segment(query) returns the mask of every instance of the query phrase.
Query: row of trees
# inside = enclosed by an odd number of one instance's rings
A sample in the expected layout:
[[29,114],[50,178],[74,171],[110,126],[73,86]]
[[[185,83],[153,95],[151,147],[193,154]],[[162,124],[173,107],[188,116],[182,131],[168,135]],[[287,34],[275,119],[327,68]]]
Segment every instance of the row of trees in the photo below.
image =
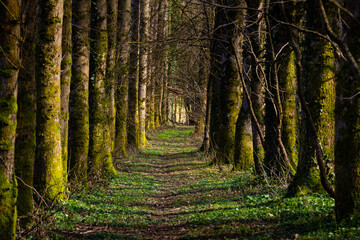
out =
[[[0,63],[0,193],[0,239],[10,239],[15,236],[16,216],[27,216],[33,209],[33,195],[36,204],[55,202],[64,198],[65,189],[111,174],[117,174],[113,164],[115,160],[146,146],[146,132],[168,122],[182,121],[181,113],[186,112],[186,121],[195,125],[195,133],[205,133],[201,150],[212,153],[214,165],[233,164],[235,170],[253,169],[254,173],[266,178],[270,177],[290,181],[287,196],[325,189],[336,201],[337,219],[358,216],[359,184],[358,96],[360,75],[357,46],[359,42],[359,3],[355,0],[278,1],[268,0],[117,0],[32,0],[2,0],[0,7]],[[21,223],[26,224],[32,220],[24,217]],[[335,174],[335,190],[331,178]]]
[[220,164],[232,163],[235,170],[247,170],[252,167],[255,173],[263,177],[272,177],[291,182],[288,187],[287,196],[291,197],[297,194],[324,190],[336,200],[335,212],[338,220],[345,218],[359,216],[359,141],[358,137],[359,101],[359,52],[356,48],[360,38],[359,25],[360,1],[329,1],[321,0],[313,1],[229,0],[215,2],[215,18],[210,53],[211,62],[207,105],[210,109],[208,115],[210,122],[205,133],[203,149],[208,149],[215,154],[213,163]]
[[172,105],[177,106],[177,101],[170,105],[168,89],[168,62],[169,0],[151,1],[147,0],[136,1],[126,0],[81,0],[77,1],[67,0],[5,0],[0,3],[0,75],[1,79],[0,98],[0,239],[13,239],[15,235],[17,215],[20,216],[20,224],[25,225],[32,222],[30,215],[34,208],[34,202],[37,207],[45,204],[54,203],[66,198],[65,193],[67,189],[71,190],[76,186],[86,186],[88,181],[99,179],[109,174],[117,174],[113,163],[115,159],[126,157],[128,152],[134,152],[146,146],[146,129],[150,130],[166,122]]

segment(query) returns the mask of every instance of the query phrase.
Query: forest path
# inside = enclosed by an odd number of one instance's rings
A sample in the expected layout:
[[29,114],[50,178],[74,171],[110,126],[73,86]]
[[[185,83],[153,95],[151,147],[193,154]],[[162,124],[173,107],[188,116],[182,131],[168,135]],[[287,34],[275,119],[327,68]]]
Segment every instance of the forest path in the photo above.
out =
[[[201,143],[201,139],[192,138],[193,128],[188,126],[179,126],[172,128],[165,128],[154,131],[149,137],[149,145],[135,157],[119,160],[115,163],[120,173],[106,181],[91,184],[91,189],[85,192],[74,194],[69,201],[64,203],[59,212],[55,216],[57,220],[53,226],[53,239],[293,239],[297,238],[299,232],[312,231],[321,227],[322,222],[307,221],[313,216],[321,216],[313,208],[312,201],[322,201],[320,197],[307,202],[308,209],[302,206],[304,199],[283,200],[281,196],[281,187],[267,184],[259,180],[250,173],[240,173],[231,171],[231,167],[224,167],[220,173],[216,167],[210,167],[205,157],[197,151]],[[321,202],[325,215],[332,211],[331,202]],[[300,206],[302,212],[298,212]]]

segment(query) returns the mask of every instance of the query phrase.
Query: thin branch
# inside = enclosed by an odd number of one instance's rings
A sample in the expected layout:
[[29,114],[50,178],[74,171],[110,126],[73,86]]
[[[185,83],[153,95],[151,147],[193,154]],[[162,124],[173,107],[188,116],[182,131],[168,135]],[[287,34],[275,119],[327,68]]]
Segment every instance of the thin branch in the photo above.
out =
[[346,59],[354,73],[357,81],[360,81],[360,69],[355,59],[352,54],[347,45],[343,40],[338,37],[332,29],[323,4],[322,0],[317,0],[320,7],[320,10],[321,16],[325,24],[326,29],[325,29],[330,38],[337,44],[343,53]]

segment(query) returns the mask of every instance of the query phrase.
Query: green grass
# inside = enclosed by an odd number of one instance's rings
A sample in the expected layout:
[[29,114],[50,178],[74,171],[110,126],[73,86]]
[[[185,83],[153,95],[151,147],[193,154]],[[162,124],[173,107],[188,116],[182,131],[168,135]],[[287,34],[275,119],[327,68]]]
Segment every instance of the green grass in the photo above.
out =
[[208,159],[196,151],[201,143],[191,139],[192,127],[179,127],[174,129],[163,129],[152,133],[149,147],[143,150],[138,156],[122,160],[125,171],[102,182],[93,184],[88,190],[73,194],[69,200],[58,206],[54,214],[55,224],[48,226],[47,235],[52,239],[162,239],[167,238],[178,239],[357,239],[360,235],[360,222],[355,219],[337,225],[334,219],[334,200],[325,195],[314,194],[292,198],[284,198],[285,187],[275,181],[265,182],[247,172],[232,172],[228,166],[221,171],[209,165]]

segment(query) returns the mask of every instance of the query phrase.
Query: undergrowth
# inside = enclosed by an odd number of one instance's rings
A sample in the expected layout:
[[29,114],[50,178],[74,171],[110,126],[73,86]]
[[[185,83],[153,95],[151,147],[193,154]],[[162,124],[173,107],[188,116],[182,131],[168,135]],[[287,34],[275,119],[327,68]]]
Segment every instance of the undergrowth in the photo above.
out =
[[[137,156],[122,160],[127,169],[99,184],[96,184],[85,191],[73,194],[71,198],[54,209],[54,224],[47,226],[47,236],[51,239],[205,239],[357,239],[360,235],[359,221],[354,219],[337,225],[334,218],[334,200],[326,195],[314,194],[289,198],[284,198],[285,187],[275,181],[265,182],[248,172],[232,172],[230,167],[225,167],[222,171],[210,166],[208,161],[202,154],[197,152],[200,143],[191,138],[192,128],[184,126],[175,128],[158,130],[150,135],[150,145]],[[36,236],[31,236],[27,239],[36,239]]]

